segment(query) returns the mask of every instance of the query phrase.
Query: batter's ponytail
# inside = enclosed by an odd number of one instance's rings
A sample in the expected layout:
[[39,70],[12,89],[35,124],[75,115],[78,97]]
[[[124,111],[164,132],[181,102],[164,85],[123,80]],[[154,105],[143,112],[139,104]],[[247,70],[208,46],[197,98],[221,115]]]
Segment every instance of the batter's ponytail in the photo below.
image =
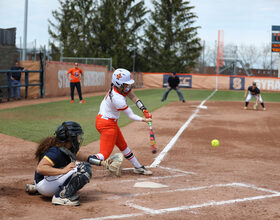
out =
[[112,83],[111,82],[111,87],[109,92],[109,96],[112,102],[112,92],[114,84]]

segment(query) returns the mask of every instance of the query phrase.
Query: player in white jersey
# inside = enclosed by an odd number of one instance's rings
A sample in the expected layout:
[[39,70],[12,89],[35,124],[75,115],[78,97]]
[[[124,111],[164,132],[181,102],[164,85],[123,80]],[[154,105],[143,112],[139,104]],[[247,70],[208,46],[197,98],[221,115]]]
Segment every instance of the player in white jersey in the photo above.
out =
[[[117,121],[120,115],[120,112],[124,112],[130,119],[141,122],[148,122],[152,121],[152,116],[145,107],[139,98],[131,91],[132,85],[135,81],[131,78],[131,74],[128,70],[119,68],[120,69],[115,70],[112,76],[112,81],[111,88],[103,100],[100,106],[100,110],[96,118],[96,128],[100,134],[100,152],[96,154],[89,157],[89,162],[93,164],[98,165],[109,157],[112,152],[115,145],[118,147],[126,159],[130,161],[134,167],[134,173],[147,175],[151,175],[153,173],[140,164],[131,150],[128,146],[118,126]],[[145,117],[141,117],[133,113],[132,109],[127,105],[126,97],[129,97],[136,105],[139,109],[143,111]]]

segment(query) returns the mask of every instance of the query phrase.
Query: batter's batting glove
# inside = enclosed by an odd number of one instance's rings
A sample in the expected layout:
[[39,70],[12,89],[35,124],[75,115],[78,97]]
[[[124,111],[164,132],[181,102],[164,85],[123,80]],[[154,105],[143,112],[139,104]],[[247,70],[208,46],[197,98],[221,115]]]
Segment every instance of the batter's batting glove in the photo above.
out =
[[144,110],[143,113],[146,119],[147,118],[152,118],[152,114],[147,111],[149,110]]

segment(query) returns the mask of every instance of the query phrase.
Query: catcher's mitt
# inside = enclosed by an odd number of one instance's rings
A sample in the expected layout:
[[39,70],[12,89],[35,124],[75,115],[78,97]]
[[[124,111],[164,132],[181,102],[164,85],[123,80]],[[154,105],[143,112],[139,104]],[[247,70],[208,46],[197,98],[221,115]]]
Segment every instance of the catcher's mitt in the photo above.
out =
[[123,160],[124,158],[122,153],[117,153],[107,159],[105,162],[105,168],[109,170],[112,173],[117,176],[121,176],[121,171]]

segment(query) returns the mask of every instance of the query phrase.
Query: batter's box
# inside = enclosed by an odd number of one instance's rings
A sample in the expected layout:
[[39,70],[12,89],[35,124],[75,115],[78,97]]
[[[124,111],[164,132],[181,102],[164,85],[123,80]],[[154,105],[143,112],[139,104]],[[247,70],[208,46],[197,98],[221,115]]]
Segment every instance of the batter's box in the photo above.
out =
[[[155,194],[149,197],[149,199],[143,200],[142,195],[138,194],[139,198],[127,202],[126,205],[142,211],[146,214],[159,214],[193,209],[205,207],[214,206],[224,205],[243,202],[256,200],[260,200],[275,197],[280,197],[280,192],[258,187],[252,185],[241,183],[231,183],[227,184],[219,184],[207,186],[187,188],[183,188],[179,189],[162,191],[148,194]],[[146,208],[148,207],[155,207],[154,209]],[[147,198],[147,193],[144,194],[145,198]]]
[[[133,213],[124,213],[120,215],[114,215],[95,218],[89,218],[86,220],[93,220],[118,219],[131,218],[148,215],[159,215],[165,213],[171,213],[179,211],[186,211],[201,208],[218,206],[251,201],[257,200],[261,200],[276,197],[280,197],[280,192],[263,188],[257,187],[256,186],[242,183],[230,183],[228,184],[218,184],[207,186],[185,188],[170,190],[164,190],[155,192],[141,193],[136,194],[133,200],[127,201],[125,204],[129,207],[136,209],[137,211]],[[215,200],[210,200],[210,196]],[[156,207],[153,209],[147,207],[149,207]],[[145,200],[142,200],[144,196]],[[219,200],[216,198],[219,197]]]
[[[171,168],[159,166],[155,168],[151,168],[147,167],[153,171],[153,175],[149,176],[143,176],[145,175],[140,176],[135,174],[133,174],[133,168],[123,168],[122,173],[122,177],[120,178],[115,178],[114,177],[110,180],[111,184],[112,182],[125,183],[131,182],[150,181],[154,181],[161,180],[170,179],[188,176],[191,175],[196,175],[196,173],[195,172],[187,171]],[[131,175],[132,173],[133,177],[131,177],[130,173]]]

